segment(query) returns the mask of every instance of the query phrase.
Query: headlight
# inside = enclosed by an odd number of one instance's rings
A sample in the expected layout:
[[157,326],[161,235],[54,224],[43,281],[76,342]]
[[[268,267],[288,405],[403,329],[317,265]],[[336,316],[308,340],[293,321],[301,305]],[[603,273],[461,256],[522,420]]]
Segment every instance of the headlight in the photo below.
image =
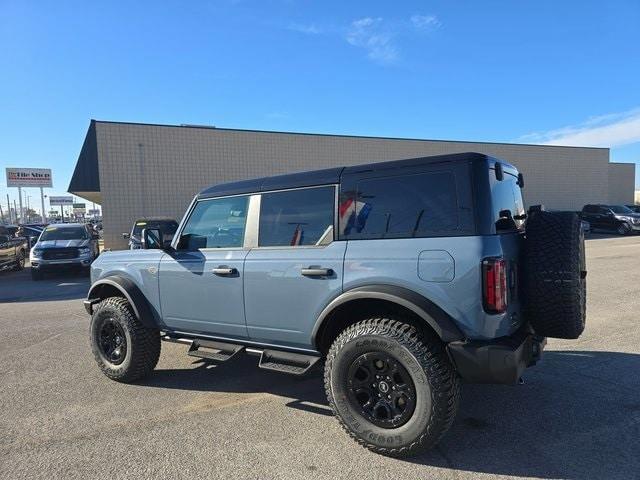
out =
[[90,248],[86,247],[82,247],[78,249],[80,255],[86,255],[90,254],[91,251]]
[[36,258],[40,258],[42,255],[43,251],[44,250],[40,249],[33,248],[31,252],[33,257]]

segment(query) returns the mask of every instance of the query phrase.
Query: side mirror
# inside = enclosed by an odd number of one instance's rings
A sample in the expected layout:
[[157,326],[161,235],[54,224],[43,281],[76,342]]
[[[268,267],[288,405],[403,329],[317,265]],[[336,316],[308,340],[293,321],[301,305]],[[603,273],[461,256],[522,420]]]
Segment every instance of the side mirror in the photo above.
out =
[[524,187],[524,177],[522,173],[518,173],[518,178],[517,183],[522,190]]
[[130,237],[130,233],[126,232],[125,232],[121,234],[124,239],[129,239]]
[[502,164],[500,162],[496,162],[495,165],[495,176],[496,180],[501,181],[504,179],[504,176]]
[[158,229],[153,229],[143,229],[141,241],[142,245],[142,249],[163,249],[162,236],[162,232]]

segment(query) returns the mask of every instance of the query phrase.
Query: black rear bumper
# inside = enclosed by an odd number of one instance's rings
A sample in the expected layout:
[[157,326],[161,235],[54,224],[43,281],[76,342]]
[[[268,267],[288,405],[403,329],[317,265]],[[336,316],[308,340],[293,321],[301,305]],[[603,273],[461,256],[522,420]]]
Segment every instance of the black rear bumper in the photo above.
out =
[[449,343],[447,347],[450,356],[460,376],[465,380],[471,383],[511,384],[516,383],[526,368],[533,365],[541,358],[542,352],[546,344],[546,338],[534,335],[528,327],[523,327],[511,336],[484,341],[458,341]]

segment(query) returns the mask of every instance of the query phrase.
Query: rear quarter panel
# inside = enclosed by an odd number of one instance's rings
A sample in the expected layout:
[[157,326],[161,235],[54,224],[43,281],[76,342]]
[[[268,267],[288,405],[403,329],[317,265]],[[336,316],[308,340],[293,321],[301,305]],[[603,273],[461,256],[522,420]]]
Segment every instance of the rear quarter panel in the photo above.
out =
[[[357,287],[376,284],[394,285],[410,289],[430,300],[448,313],[468,339],[488,339],[511,334],[518,326],[512,324],[510,312],[499,315],[489,315],[484,311],[482,301],[482,279],[481,262],[484,257],[501,256],[506,249],[517,255],[517,244],[515,240],[490,235],[437,238],[354,240],[348,242],[344,266],[344,292]],[[447,267],[450,262],[453,267],[453,272]]]

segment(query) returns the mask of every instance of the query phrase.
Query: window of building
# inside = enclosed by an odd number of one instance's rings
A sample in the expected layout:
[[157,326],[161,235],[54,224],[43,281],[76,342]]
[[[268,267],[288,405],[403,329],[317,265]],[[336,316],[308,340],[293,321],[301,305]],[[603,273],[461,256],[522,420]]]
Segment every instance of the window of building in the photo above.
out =
[[181,235],[179,249],[194,250],[204,248],[231,248],[243,246],[249,196],[237,196],[201,201],[197,203]]
[[259,224],[259,246],[294,246],[315,245],[327,243],[333,239],[332,231],[334,220],[335,190],[333,186],[301,189],[263,194],[261,200],[261,208]]
[[433,236],[450,233],[458,228],[459,222],[455,175],[451,172],[431,172],[362,180],[358,182],[356,194],[346,196],[340,203],[339,212],[344,235],[348,238],[400,238]]

